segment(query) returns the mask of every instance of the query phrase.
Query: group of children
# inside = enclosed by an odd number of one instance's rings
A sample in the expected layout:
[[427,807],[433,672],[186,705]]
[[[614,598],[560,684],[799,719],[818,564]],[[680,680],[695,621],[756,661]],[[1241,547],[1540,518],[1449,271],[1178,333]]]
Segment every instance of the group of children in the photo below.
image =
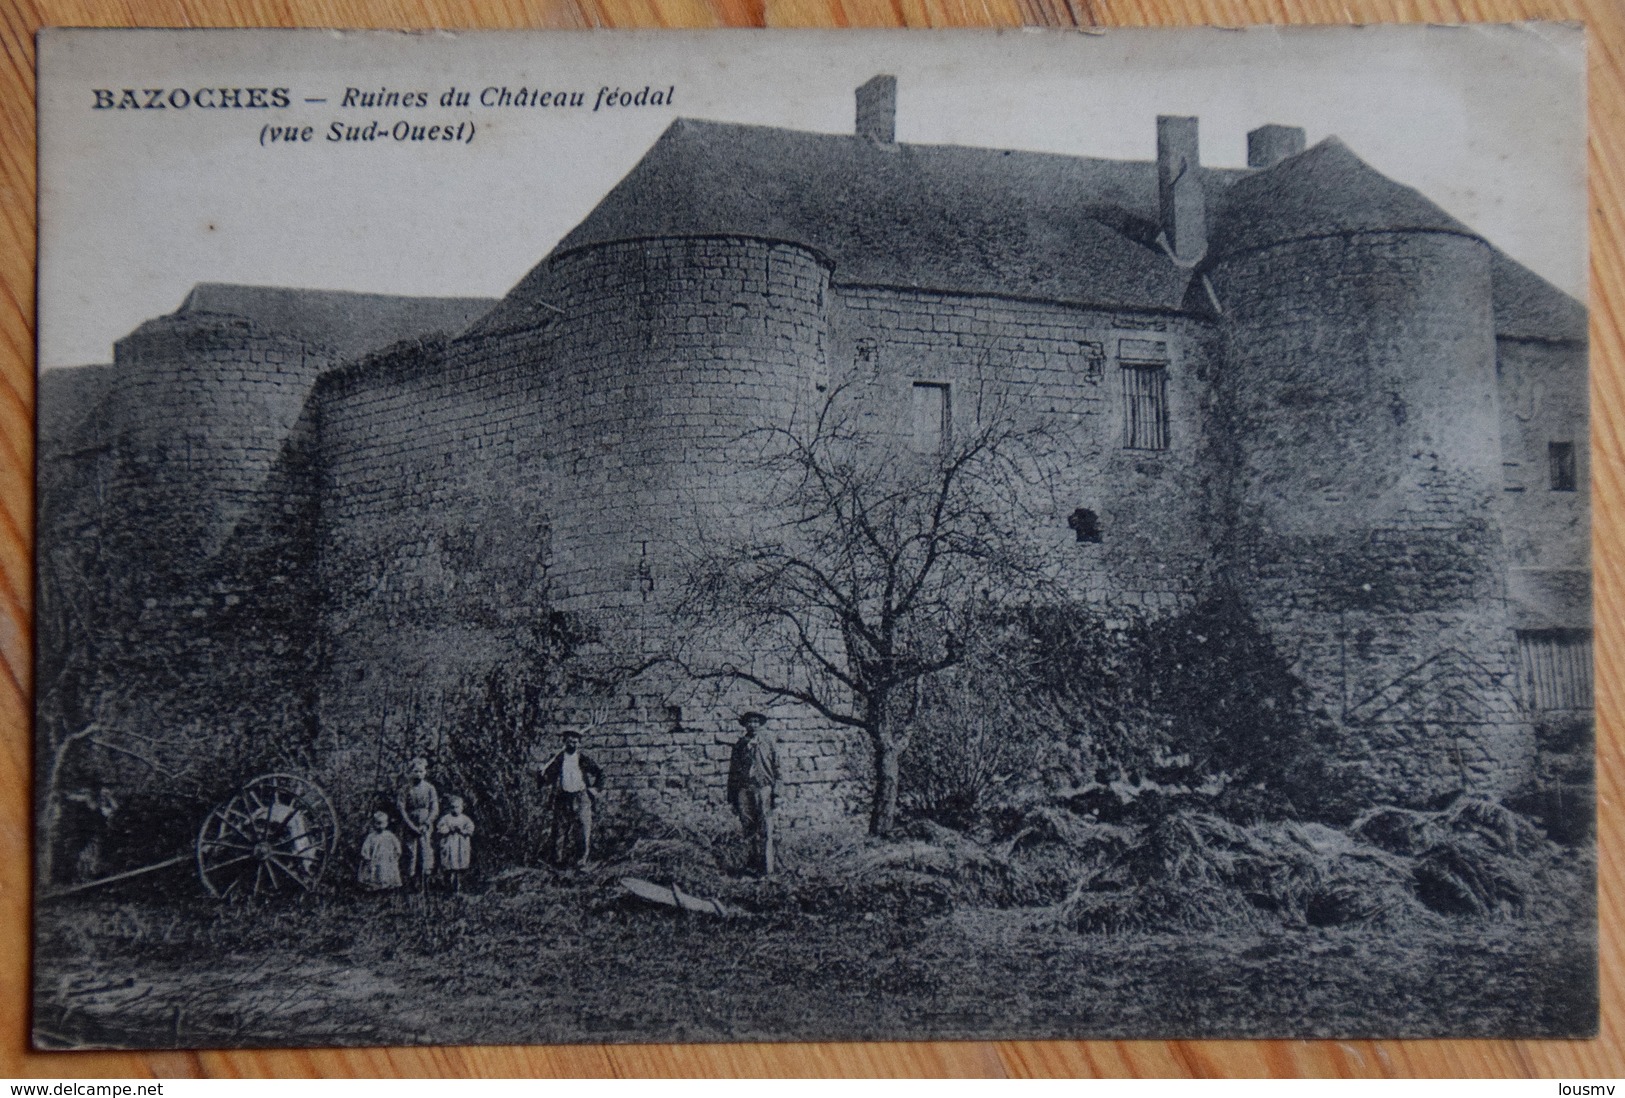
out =
[[[464,812],[464,798],[455,795],[448,798],[449,811],[441,816],[438,792],[427,779],[428,761],[422,757],[413,759],[408,769],[408,778],[397,795],[396,808],[402,823],[404,842],[390,830],[391,815],[383,810],[373,813],[372,828],[361,846],[357,883],[368,890],[381,891],[401,888],[405,879],[425,886],[439,864],[452,891],[460,891],[463,874],[471,867],[474,824]],[[402,865],[403,853],[406,860],[404,879]]]

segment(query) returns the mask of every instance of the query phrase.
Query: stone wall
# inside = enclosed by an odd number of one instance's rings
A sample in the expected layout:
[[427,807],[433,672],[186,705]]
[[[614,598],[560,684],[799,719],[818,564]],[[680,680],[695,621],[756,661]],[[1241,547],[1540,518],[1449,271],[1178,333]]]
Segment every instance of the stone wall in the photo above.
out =
[[[1585,344],[1502,338],[1497,345],[1503,471],[1502,524],[1510,568],[1509,589],[1516,627],[1529,629],[1589,629],[1591,625],[1590,584],[1590,473],[1587,354]],[[1553,443],[1571,447],[1574,477],[1571,485],[1558,485],[1552,450]]]
[[[546,275],[551,319],[523,330],[395,350],[337,373],[321,386],[318,438],[322,459],[322,567],[328,658],[321,719],[346,770],[386,783],[411,752],[442,752],[458,708],[485,671],[521,650],[524,630],[546,604],[567,611],[599,633],[599,657],[633,665],[663,652],[670,641],[670,603],[681,596],[697,539],[726,537],[737,465],[729,451],[755,427],[783,422],[802,410],[822,361],[827,273],[805,250],[752,240],[713,239],[603,246],[555,257]],[[586,747],[604,764],[613,793],[720,805],[736,712],[764,700],[737,690],[700,689],[657,664],[613,695],[564,699],[552,716],[594,725]],[[863,753],[853,739],[796,710],[776,719],[787,767],[784,807],[789,820],[843,819],[856,802],[848,788],[863,770]]]
[[320,455],[320,572],[324,657],[321,722],[339,770],[385,790],[398,778],[403,761],[419,753],[438,758],[447,748],[446,739],[492,670],[518,659],[545,612],[549,523],[545,498],[548,479],[540,457],[542,375],[533,341],[520,334],[497,347],[479,342],[450,348],[439,342],[404,345],[331,374],[317,390],[316,440]]
[[[675,641],[672,612],[708,547],[741,535],[765,489],[747,461],[753,431],[807,423],[833,386],[848,382],[869,430],[906,448],[915,385],[945,386],[953,425],[964,430],[996,409],[1049,430],[1045,472],[1027,498],[1033,544],[1057,562],[1058,595],[1158,614],[1187,606],[1213,579],[1216,558],[1308,682],[1362,794],[1424,800],[1460,787],[1499,791],[1525,766],[1530,736],[1514,702],[1515,628],[1540,582],[1547,627],[1578,627],[1586,557],[1584,347],[1492,337],[1486,245],[1461,235],[1380,233],[1297,242],[1215,260],[1210,271],[1221,318],[1109,311],[1015,298],[843,284],[820,255],[794,244],[735,237],[624,241],[554,255],[517,291],[539,297],[524,323],[395,347],[334,371],[329,352],[224,315],[180,314],[150,322],[121,343],[95,484],[120,506],[173,586],[148,607],[163,636],[196,620],[254,643],[256,668],[281,667],[291,712],[312,709],[333,764],[363,789],[387,789],[406,756],[440,753],[486,673],[521,657],[547,607],[563,608],[597,631],[599,655],[652,664],[612,694],[560,699],[550,720],[586,720],[617,795],[719,807],[736,712],[769,704],[760,693],[692,680],[656,660]],[[786,819],[800,825],[854,820],[866,804],[870,759],[863,739],[795,706],[772,707],[787,764]],[[1128,367],[1153,370],[1164,387],[1168,437],[1156,445],[1127,445]],[[1548,442],[1576,441],[1578,491],[1550,490]],[[301,620],[287,592],[310,590],[320,620]]]
[[[1226,324],[1013,299],[834,284],[818,255],[786,244],[729,237],[598,245],[553,257],[533,289],[546,295],[547,317],[521,330],[401,349],[333,375],[320,397],[324,595],[330,607],[323,725],[356,763],[385,775],[408,753],[442,746],[459,691],[516,650],[525,619],[549,600],[594,625],[604,648],[634,663],[672,646],[672,612],[703,549],[744,529],[746,501],[761,496],[739,455],[752,430],[804,422],[833,383],[852,378],[870,430],[902,439],[915,383],[947,385],[954,422],[964,428],[996,406],[1053,430],[1052,476],[1030,503],[1035,543],[1055,560],[1066,596],[1160,613],[1189,605],[1211,579],[1215,548],[1341,733],[1339,755],[1374,789],[1425,799],[1454,785],[1498,789],[1527,755],[1527,730],[1512,701],[1513,638],[1505,615],[1498,502],[1500,469],[1484,246],[1462,237],[1381,236],[1315,241],[1222,261],[1213,273]],[[589,742],[618,792],[648,800],[719,805],[736,712],[768,704],[760,693],[692,681],[658,662],[611,697],[565,699],[554,717],[593,723]],[[860,814],[868,793],[869,749],[860,737],[798,708],[773,708],[787,763],[786,817],[825,825]],[[1166,385],[1166,447],[1126,446],[1125,366],[1160,366]],[[1074,514],[1092,511],[1097,539],[1080,539]]]
[[[1214,499],[1211,493],[1211,326],[1194,318],[1100,311],[1067,304],[868,287],[841,287],[836,315],[833,363],[866,379],[874,431],[900,437],[907,433],[911,389],[916,382],[948,384],[955,429],[971,430],[979,416],[1008,415],[1036,430],[1031,440],[1039,475],[1029,499],[1035,547],[1056,563],[1063,594],[1107,606],[1135,606],[1155,614],[1189,605],[1211,557]],[[1125,364],[1161,363],[1166,378],[1168,431],[1164,450],[1125,446]],[[1099,540],[1080,538],[1073,515],[1082,508],[1095,514]]]
[[551,468],[560,473],[554,504],[559,519],[553,563],[561,606],[593,611],[642,606],[664,593],[694,531],[696,507],[726,516],[741,440],[760,427],[786,424],[807,409],[824,356],[828,272],[812,253],[792,246],[745,239],[707,238],[613,244],[584,249],[552,259],[549,293],[561,316],[548,329],[546,348],[550,411],[545,434]]
[[[824,264],[807,250],[754,240],[714,238],[604,245],[554,257],[543,281],[551,318],[527,331],[397,350],[336,374],[322,385],[318,434],[322,456],[323,585],[329,624],[323,726],[361,770],[389,771],[392,757],[437,749],[459,690],[514,645],[508,629],[544,596],[595,625],[607,647],[652,658],[672,644],[670,612],[699,553],[751,522],[744,501],[761,496],[740,458],[753,430],[801,423],[819,408],[833,376],[871,372],[862,394],[874,430],[896,432],[914,380],[950,384],[961,429],[996,402],[1054,427],[1053,480],[1033,503],[1036,543],[1062,560],[1064,589],[1076,597],[1166,611],[1190,600],[1209,555],[1204,539],[1212,523],[1203,475],[1210,341],[1205,325],[1188,319],[1110,314],[1061,305],[858,287],[831,289]],[[596,724],[589,743],[617,788],[646,798],[720,803],[736,712],[770,701],[748,690],[696,683],[657,665],[612,699],[583,698],[557,715]],[[870,775],[868,744],[797,706],[772,706],[787,770],[784,809],[789,822],[826,824],[860,815]],[[1166,362],[1170,441],[1165,451],[1124,448],[1122,361]],[[1068,519],[1082,506],[1096,512],[1101,540],[1080,542]]]
[[[543,692],[522,717],[541,761],[560,723],[584,724],[616,797],[719,808],[739,710],[769,709],[784,753],[786,822],[821,826],[862,816],[873,763],[861,733],[722,676],[730,662],[779,679],[771,644],[684,615],[705,566],[784,516],[763,503],[784,491],[761,466],[762,432],[804,430],[835,392],[845,395],[876,469],[921,471],[922,439],[1011,418],[1030,431],[1014,521],[1047,582],[1012,592],[987,582],[991,599],[1090,603],[1112,624],[1174,614],[1232,586],[1311,690],[1310,719],[1327,731],[1349,797],[1427,801],[1461,790],[1503,793],[1530,769],[1529,702],[1540,666],[1561,679],[1545,709],[1585,710],[1580,657],[1590,620],[1585,364],[1578,305],[1332,143],[1305,154],[1256,173],[1208,172],[1211,220],[1195,241],[1148,220],[1152,165],[1046,159],[1078,178],[1076,207],[1027,194],[1036,177],[999,182],[1032,217],[952,238],[882,226],[878,211],[941,206],[929,163],[859,181],[867,215],[822,208],[830,188],[780,217],[746,194],[666,202],[658,180],[680,148],[666,141],[502,301],[416,299],[207,284],[118,344],[116,363],[60,382],[61,416],[42,418],[41,502],[42,564],[72,573],[71,547],[91,544],[134,563],[103,614],[157,661],[187,668],[166,678],[168,716],[270,740],[295,762],[312,745],[339,778],[348,813],[394,784],[408,756],[449,757],[483,734],[468,717],[495,670],[522,682],[563,613],[581,631],[595,680]],[[1034,168],[1017,153],[948,151],[993,176]],[[1115,310],[1022,295],[1042,293],[1132,303]],[[1123,286],[1054,274],[1132,270]],[[876,78],[859,107],[885,106],[889,78]],[[890,159],[885,118],[859,121]],[[842,143],[819,138],[802,151],[820,161]],[[723,128],[695,134],[728,156]],[[758,133],[790,154],[802,138]],[[1194,119],[1164,119],[1192,144]],[[1393,222],[1432,230],[1352,230]]]
[[[313,606],[307,568],[312,547],[311,481],[288,460],[311,386],[332,361],[330,351],[232,316],[182,312],[148,322],[121,341],[72,440],[59,465],[47,452],[41,470],[41,583],[56,586],[46,597],[80,601],[86,632],[66,639],[49,622],[41,629],[41,666],[59,667],[76,644],[116,677],[107,719],[127,722],[131,731],[160,740],[189,740],[186,782],[205,791],[301,753],[311,734],[308,690]],[[120,780],[145,781],[152,773],[137,767]]]

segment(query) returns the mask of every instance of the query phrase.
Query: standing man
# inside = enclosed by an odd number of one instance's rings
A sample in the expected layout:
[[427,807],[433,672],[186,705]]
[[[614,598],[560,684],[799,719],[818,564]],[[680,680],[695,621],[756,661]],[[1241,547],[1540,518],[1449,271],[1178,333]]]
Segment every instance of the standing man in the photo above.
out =
[[774,872],[774,847],[772,817],[779,774],[776,746],[770,734],[764,731],[769,719],[758,711],[747,711],[737,718],[745,731],[732,748],[726,797],[739,817],[751,847],[750,868],[764,877]]
[[579,834],[579,855],[572,863],[578,867],[585,866],[590,858],[594,800],[603,783],[602,769],[580,750],[581,731],[567,726],[562,733],[564,746],[545,767],[539,778],[542,794],[551,804],[551,853],[553,862],[560,867],[569,864],[565,850],[576,845],[574,832]]

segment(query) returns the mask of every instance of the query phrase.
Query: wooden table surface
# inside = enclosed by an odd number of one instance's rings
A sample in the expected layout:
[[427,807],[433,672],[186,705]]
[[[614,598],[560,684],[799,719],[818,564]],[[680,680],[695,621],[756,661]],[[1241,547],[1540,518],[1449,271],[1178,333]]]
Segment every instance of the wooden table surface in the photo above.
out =
[[[482,0],[477,9],[472,0],[124,0],[120,2],[0,0],[0,441],[0,1006],[0,1076],[516,1075],[857,1076],[1625,1076],[1621,1020],[1625,954],[1621,948],[1621,720],[1625,699],[1625,641],[1618,622],[1625,591],[1625,441],[1625,355],[1619,327],[1625,289],[1625,0],[889,0]],[[28,1050],[31,606],[33,505],[35,180],[33,31],[42,26],[286,26],[507,28],[1095,26],[1422,21],[1505,21],[1522,19],[1580,20],[1589,27],[1592,290],[1591,302],[1599,770],[1602,1032],[1595,1041],[1353,1041],[1009,1042],[432,1048],[311,1051],[40,1054]]]

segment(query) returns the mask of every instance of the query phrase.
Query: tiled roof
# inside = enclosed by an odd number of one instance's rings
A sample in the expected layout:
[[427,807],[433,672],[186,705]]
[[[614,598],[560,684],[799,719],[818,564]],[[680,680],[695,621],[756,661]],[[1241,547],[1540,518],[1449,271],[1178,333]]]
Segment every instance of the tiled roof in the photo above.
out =
[[[800,243],[817,251],[831,264],[835,282],[1038,298],[1106,308],[1178,310],[1207,298],[1191,289],[1191,272],[1173,263],[1159,245],[1156,164],[980,148],[879,143],[858,137],[679,119],[543,264],[534,269],[475,330],[487,333],[545,322],[552,258],[584,246],[649,238],[739,235]],[[1335,137],[1262,171],[1199,169],[1207,198],[1210,263],[1228,254],[1308,237],[1379,231],[1422,231],[1478,236],[1415,189],[1395,182],[1365,163]],[[1495,250],[1492,270],[1498,335],[1583,340],[1586,314],[1581,304]]]

